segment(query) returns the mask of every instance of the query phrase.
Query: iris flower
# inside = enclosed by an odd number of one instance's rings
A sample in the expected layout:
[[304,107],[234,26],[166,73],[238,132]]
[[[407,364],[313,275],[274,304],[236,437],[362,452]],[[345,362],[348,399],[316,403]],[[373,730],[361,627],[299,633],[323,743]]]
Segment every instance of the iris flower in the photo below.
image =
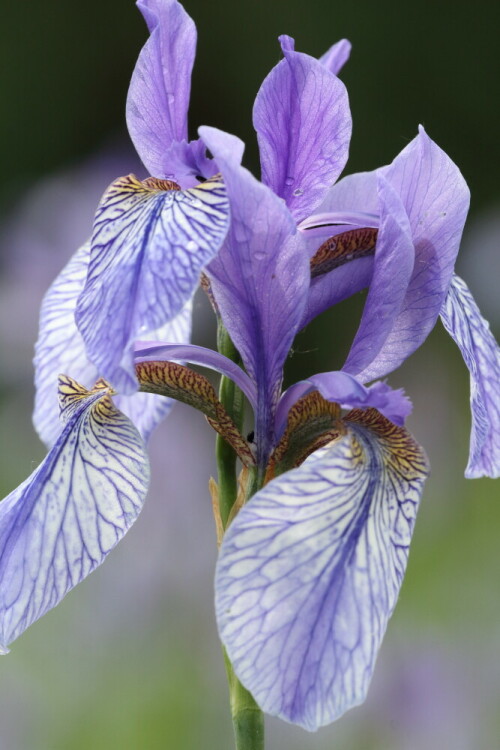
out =
[[[281,37],[284,57],[264,81],[255,101],[254,118],[263,165],[261,182],[240,165],[244,145],[233,136],[213,128],[199,128],[200,140],[188,144],[185,123],[195,36],[193,23],[175,0],[145,0],[139,4],[151,31],[132,78],[127,114],[131,136],[155,180],[122,179],[113,184],[100,203],[91,242],[75,256],[50,289],[44,302],[36,360],[38,398],[34,420],[52,448],[38,470],[0,505],[0,632],[3,649],[102,561],[137,516],[147,491],[148,466],[143,441],[135,427],[112,403],[114,396],[146,436],[169,406],[165,396],[182,400],[201,410],[243,463],[239,495],[222,518],[217,488],[211,485],[221,544],[216,574],[216,611],[220,635],[235,673],[263,710],[311,730],[332,721],[365,698],[378,650],[401,586],[416,514],[428,468],[425,454],[403,425],[412,407],[405,395],[382,381],[423,343],[439,317],[458,345],[471,374],[472,436],[467,476],[498,476],[500,468],[500,351],[464,283],[453,272],[469,201],[468,189],[455,163],[421,130],[390,165],[337,181],[347,160],[351,121],[346,89],[336,74],[349,54],[349,44],[342,40],[318,60],[295,50],[291,38]],[[343,369],[314,375],[282,392],[283,368],[296,334],[321,312],[367,286],[368,292],[359,327]],[[233,358],[187,343],[189,303],[201,273],[222,330],[237,350]],[[245,395],[254,413],[254,438],[244,438],[239,418],[202,376],[182,364],[186,361],[218,370]],[[55,420],[55,374],[66,369],[72,375],[59,378],[62,429]]]

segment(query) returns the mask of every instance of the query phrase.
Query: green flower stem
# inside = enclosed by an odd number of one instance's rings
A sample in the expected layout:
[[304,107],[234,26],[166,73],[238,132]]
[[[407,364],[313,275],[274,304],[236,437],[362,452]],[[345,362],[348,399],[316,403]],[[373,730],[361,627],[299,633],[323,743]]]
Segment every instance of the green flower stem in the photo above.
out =
[[[236,471],[236,464],[237,458],[235,452],[221,436],[216,437],[216,457],[218,472],[219,498],[219,505],[222,524],[225,529],[232,506],[236,499],[238,489]],[[222,376],[219,391],[219,399],[239,430],[242,431],[244,415],[244,398],[242,392],[229,378]],[[239,354],[220,320],[218,324],[217,340],[219,352],[236,363],[240,361]]]
[[[264,721],[263,714],[252,696],[239,681],[224,649],[224,658],[229,688],[231,712],[235,737],[236,750],[264,750]],[[238,488],[236,472],[236,454],[222,437],[216,436],[216,455],[218,474],[219,498],[219,508],[223,527],[226,528],[229,516],[237,497]],[[231,380],[223,376],[220,384],[219,399],[241,432],[244,418],[244,405],[243,394]],[[240,362],[239,354],[225,328],[219,319],[217,337],[218,351],[236,363]],[[253,471],[249,477],[246,500],[259,489],[257,472]]]
[[[230,696],[230,702],[236,746],[236,750],[264,750],[264,717],[262,712],[251,694],[240,682],[235,674],[227,654],[224,649],[224,656]],[[258,471],[254,470],[250,472],[245,501],[246,501],[261,488],[262,484]]]
[[224,649],[224,657],[229,687],[231,711],[236,745],[236,750],[264,750],[264,719],[263,714],[250,693],[244,688],[235,675],[231,664]]

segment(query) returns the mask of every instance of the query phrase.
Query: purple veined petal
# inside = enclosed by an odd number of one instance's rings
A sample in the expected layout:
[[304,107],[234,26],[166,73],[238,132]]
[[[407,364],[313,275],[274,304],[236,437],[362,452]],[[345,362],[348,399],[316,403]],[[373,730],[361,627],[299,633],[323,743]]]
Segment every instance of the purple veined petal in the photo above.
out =
[[[130,418],[140,433],[143,439],[147,442],[153,431],[169,414],[175,404],[174,400],[161,396],[157,396],[153,394],[136,392],[130,395],[118,395],[114,397],[115,404],[124,414]],[[160,342],[166,340],[176,342],[180,345],[186,345],[191,338],[192,318],[192,300],[189,300],[181,311],[170,321],[160,328],[150,333],[151,339]]]
[[398,155],[391,165],[379,171],[399,195],[407,213],[415,249],[415,265],[402,308],[384,345],[371,362],[358,375],[360,379],[367,381],[384,376],[396,368],[421,345],[434,326],[447,293],[451,279],[469,204],[469,190],[458,168],[452,161],[427,135],[421,127],[418,136]]
[[315,318],[326,310],[368,287],[373,275],[374,257],[363,257],[351,261],[323,275],[312,279],[306,307],[300,324],[299,329],[303,328]]
[[293,51],[293,40],[287,37],[280,37],[285,58],[266,77],[257,95],[254,106],[253,119],[259,142],[263,182],[286,201],[297,222],[309,215],[322,199],[325,193],[338,177],[347,161],[352,124],[347,93],[344,84],[319,61],[305,54]]
[[213,154],[221,170],[231,203],[231,224],[227,239],[218,255],[210,264],[207,270],[212,288],[223,322],[242,358],[247,372],[256,385],[259,399],[256,417],[256,442],[259,447],[258,463],[262,466],[271,443],[274,410],[281,386],[283,366],[302,316],[307,297],[310,277],[309,260],[301,234],[297,232],[294,220],[283,201],[236,162],[233,153],[232,139],[220,131],[206,127],[199,130],[201,136]]
[[392,329],[403,304],[414,268],[415,255],[410,224],[404,207],[399,196],[383,176],[378,175],[379,208],[379,225],[374,260],[373,273],[360,324],[346,361],[342,369],[353,374],[360,372],[372,362],[383,346]]
[[352,46],[350,42],[346,39],[341,39],[340,41],[331,46],[329,50],[318,59],[329,71],[335,75],[337,75],[349,58]]
[[415,518],[428,468],[424,454],[406,431],[387,422],[378,430],[356,423],[348,423],[345,435],[292,470],[271,481],[245,505],[228,528],[222,544],[216,572],[216,612],[220,635],[236,674],[264,711],[312,731],[329,723],[365,699],[384,632],[398,596],[405,570]]
[[377,186],[377,172],[375,171],[357,173],[344,177],[332,186],[325,194],[321,202],[315,209],[315,214],[305,220],[308,224],[316,219],[316,215],[326,215],[326,221],[329,215],[366,215],[369,222],[365,226],[378,226],[377,218],[379,209]]
[[[43,441],[48,447],[52,446],[63,429],[59,415],[57,378],[60,373],[70,371],[84,387],[90,388],[99,376],[97,369],[88,359],[82,337],[77,328],[74,316],[77,300],[84,286],[87,274],[91,243],[86,243],[73,256],[46,293],[41,308],[39,334],[35,349],[35,405],[33,419],[35,428]],[[173,402],[169,399],[149,394],[134,393],[130,396],[117,396],[115,402],[124,413],[131,418],[144,440],[148,439],[152,431],[171,409]],[[159,340],[167,338],[172,342],[185,343],[190,339],[192,305],[190,300],[177,316],[163,327],[150,335]]]
[[78,327],[83,337],[89,358],[119,393],[127,395],[137,390],[133,361],[132,342],[163,326],[180,312],[198,286],[200,272],[218,251],[227,232],[229,221],[229,205],[225,187],[218,181],[205,182],[189,190],[157,189],[130,176],[116,181],[104,195],[96,215],[87,280],[77,304],[76,317]]
[[99,376],[96,368],[87,358],[83,341],[78,331],[74,317],[77,299],[83,288],[87,274],[90,251],[90,241],[76,252],[46,292],[41,306],[38,338],[35,347],[34,367],[35,371],[35,402],[33,416],[34,427],[44,443],[50,448],[55,442],[63,429],[59,414],[58,391],[58,377],[61,372],[71,371],[82,385],[89,389]]
[[187,115],[190,95],[191,75],[195,55],[196,41],[196,28],[191,18],[176,0],[143,0],[137,3],[149,27],[150,37],[142,49],[132,76],[128,94],[126,112],[128,129],[137,151],[150,174],[160,179],[175,179],[169,161],[165,155],[174,143],[187,140]]
[[180,345],[157,341],[138,341],[135,345],[135,352],[134,356],[135,362],[164,360],[186,362],[203,366],[216,371],[232,379],[239,388],[247,397],[251,405],[255,408],[257,401],[257,394],[255,386],[246,373],[237,365],[229,359],[217,352],[195,345]]
[[0,650],[6,654],[9,645],[32,623],[60,602],[64,596],[98,566],[131,526],[141,510],[149,482],[149,464],[142,439],[130,421],[112,405],[105,388],[86,391],[69,378],[61,377],[60,386],[66,427],[58,440],[38,469],[0,504]]
[[458,345],[470,374],[472,423],[469,458],[465,476],[469,478],[488,476],[496,478],[500,476],[500,350],[487,322],[482,316],[465,282],[459,277],[454,275],[441,312],[441,319],[447,331]]
[[290,408],[303,396],[314,390],[318,390],[325,399],[339,404],[343,409],[360,409],[375,408],[388,419],[399,426],[403,426],[406,418],[411,413],[412,404],[402,389],[393,389],[384,382],[379,381],[369,386],[365,386],[349,373],[342,371],[332,371],[314,375],[289,387],[281,397],[276,414],[276,431],[279,437],[283,433]]

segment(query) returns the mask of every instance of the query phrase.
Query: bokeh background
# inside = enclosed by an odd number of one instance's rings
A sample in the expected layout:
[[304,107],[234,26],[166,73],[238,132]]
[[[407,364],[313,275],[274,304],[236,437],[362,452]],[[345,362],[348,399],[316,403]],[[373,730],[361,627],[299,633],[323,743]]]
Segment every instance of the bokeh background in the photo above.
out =
[[[201,416],[179,405],[151,439],[153,486],[141,518],[109,560],[57,608],[29,630],[0,662],[0,748],[7,750],[206,750],[233,747],[224,672],[215,629],[212,604],[212,577],[216,554],[207,483],[213,469],[213,436]],[[493,0],[476,3],[373,0],[333,3],[329,0],[185,1],[199,28],[199,51],[194,77],[190,125],[211,124],[236,133],[248,143],[246,164],[257,173],[257,151],[251,124],[252,101],[264,75],[280,58],[276,37],[282,32],[296,36],[298,48],[317,56],[343,35],[353,41],[353,54],[342,75],[350,94],[355,129],[347,173],[387,164],[415,134],[419,121],[460,166],[472,190],[472,206],[458,266],[498,335],[500,328],[499,272],[500,268],[500,139],[498,21]],[[45,453],[29,422],[33,396],[31,359],[41,295],[65,261],[90,232],[94,207],[107,184],[117,175],[143,171],[126,136],[124,105],[129,78],[147,30],[132,0],[88,0],[84,3],[37,2],[2,3],[0,28],[1,114],[0,237],[0,489],[3,497],[31,472]],[[405,388],[416,406],[409,427],[428,451],[433,468],[420,512],[407,575],[396,612],[390,624],[367,702],[313,736],[273,719],[267,720],[269,750],[431,750],[448,746],[460,750],[498,747],[500,720],[499,486],[490,480],[464,481],[469,429],[468,377],[457,350],[438,325],[424,346],[388,382]],[[286,372],[289,380],[340,365],[358,322],[363,296],[325,315],[299,338]],[[214,330],[201,297],[196,303],[196,342],[212,345]]]

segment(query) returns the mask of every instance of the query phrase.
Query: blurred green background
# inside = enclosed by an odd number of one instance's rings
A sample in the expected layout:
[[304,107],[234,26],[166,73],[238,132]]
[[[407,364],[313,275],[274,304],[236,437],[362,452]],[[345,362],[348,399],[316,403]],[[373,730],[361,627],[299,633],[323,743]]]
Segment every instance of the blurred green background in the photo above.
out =
[[[206,482],[213,469],[212,435],[202,418],[180,405],[152,439],[153,488],[140,520],[102,568],[21,638],[0,662],[0,748],[7,750],[136,750],[204,750],[232,748],[223,665],[216,637],[212,605],[212,580],[215,546]],[[191,127],[209,123],[235,133],[248,142],[246,164],[257,173],[257,151],[251,124],[252,101],[264,76],[280,57],[277,34],[295,35],[298,49],[317,55],[344,35],[354,43],[351,59],[341,75],[350,93],[354,130],[348,172],[374,168],[389,161],[414,137],[419,121],[460,166],[472,191],[472,207],[458,267],[499,336],[498,282],[500,267],[500,138],[498,23],[496,3],[359,1],[339,3],[323,0],[186,1],[185,6],[198,24],[199,44],[190,117]],[[102,191],[114,176],[141,169],[126,136],[124,105],[130,75],[147,30],[131,0],[94,0],[84,3],[49,2],[2,4],[0,56],[2,87],[0,206],[0,341],[3,349],[0,365],[0,488],[4,496],[30,473],[45,453],[29,424],[33,394],[31,361],[37,311],[44,289],[90,230],[93,211]],[[427,485],[402,594],[385,640],[367,702],[315,736],[268,719],[268,750],[425,750],[446,747],[462,750],[498,747],[500,672],[498,527],[500,523],[499,490],[492,480],[464,481],[469,428],[468,378],[456,348],[438,326],[423,347],[388,382],[406,388],[416,407],[409,426],[430,455],[433,471]],[[299,338],[286,375],[291,379],[340,365],[359,320],[362,295],[324,316]],[[201,298],[197,303],[196,341],[210,345],[213,336]]]

